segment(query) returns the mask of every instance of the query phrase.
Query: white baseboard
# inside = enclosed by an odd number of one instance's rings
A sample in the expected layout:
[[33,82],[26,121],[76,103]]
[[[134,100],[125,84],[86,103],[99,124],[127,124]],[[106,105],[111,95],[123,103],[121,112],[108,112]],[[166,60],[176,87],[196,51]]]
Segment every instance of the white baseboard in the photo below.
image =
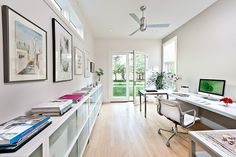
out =
[[208,119],[204,117],[200,117],[201,120],[200,121],[207,126],[211,128],[216,130],[223,129],[228,129],[223,126],[219,124]]

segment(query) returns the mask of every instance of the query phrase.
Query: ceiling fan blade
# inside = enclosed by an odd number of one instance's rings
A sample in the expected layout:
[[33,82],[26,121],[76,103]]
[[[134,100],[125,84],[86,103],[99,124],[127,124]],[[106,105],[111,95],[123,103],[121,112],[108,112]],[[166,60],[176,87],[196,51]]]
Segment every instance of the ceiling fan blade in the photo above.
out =
[[135,30],[133,33],[132,33],[128,36],[131,36],[138,32],[140,29]]
[[129,13],[129,14],[139,25],[141,23],[140,20],[137,15],[133,13]]
[[150,24],[146,26],[149,28],[165,28],[170,26],[170,24]]

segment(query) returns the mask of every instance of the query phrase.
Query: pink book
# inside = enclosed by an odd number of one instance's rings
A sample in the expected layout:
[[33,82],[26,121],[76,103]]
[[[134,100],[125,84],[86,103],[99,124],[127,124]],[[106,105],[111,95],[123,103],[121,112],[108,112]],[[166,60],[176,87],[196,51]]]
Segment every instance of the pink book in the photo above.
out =
[[77,101],[81,100],[81,99],[83,96],[83,94],[67,94],[62,96],[61,95],[60,99],[71,99]]

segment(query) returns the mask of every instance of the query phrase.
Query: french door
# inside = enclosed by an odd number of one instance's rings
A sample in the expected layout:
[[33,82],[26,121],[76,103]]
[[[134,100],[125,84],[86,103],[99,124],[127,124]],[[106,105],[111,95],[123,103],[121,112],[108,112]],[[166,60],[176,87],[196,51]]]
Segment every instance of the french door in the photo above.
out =
[[110,62],[111,67],[110,74],[110,97],[111,101],[132,101],[136,104],[138,97],[138,91],[145,88],[145,74],[146,76],[145,70],[146,72],[147,57],[146,55],[138,52],[132,51],[134,52],[122,53],[113,53],[110,58],[111,64]]

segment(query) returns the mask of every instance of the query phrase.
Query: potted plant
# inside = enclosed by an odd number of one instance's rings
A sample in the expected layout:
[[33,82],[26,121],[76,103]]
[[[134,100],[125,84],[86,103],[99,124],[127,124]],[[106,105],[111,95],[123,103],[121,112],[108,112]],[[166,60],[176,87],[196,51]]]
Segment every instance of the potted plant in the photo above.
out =
[[148,78],[147,84],[150,85],[155,85],[155,86],[157,90],[160,89],[164,89],[166,86],[166,76],[165,72],[153,72],[149,79]]
[[100,81],[100,77],[105,74],[104,73],[103,69],[99,68],[100,69],[96,70],[96,73],[98,77],[98,81]]

